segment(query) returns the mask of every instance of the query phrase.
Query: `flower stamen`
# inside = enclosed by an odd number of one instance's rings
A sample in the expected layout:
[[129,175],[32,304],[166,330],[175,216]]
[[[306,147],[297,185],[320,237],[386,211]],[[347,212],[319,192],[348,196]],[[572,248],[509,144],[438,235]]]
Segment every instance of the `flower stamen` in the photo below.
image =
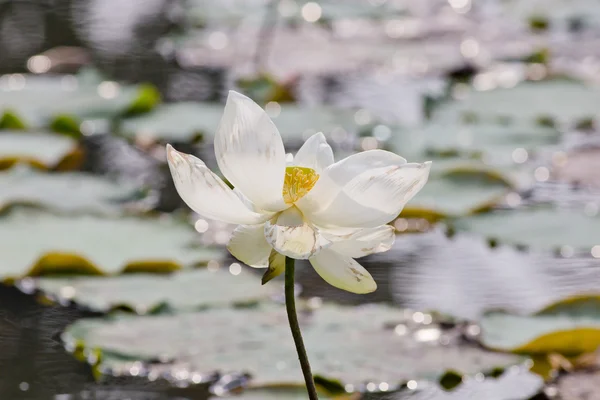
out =
[[319,176],[313,169],[304,167],[291,166],[286,168],[283,190],[283,197],[286,204],[293,204],[307,194],[314,186],[319,178]]

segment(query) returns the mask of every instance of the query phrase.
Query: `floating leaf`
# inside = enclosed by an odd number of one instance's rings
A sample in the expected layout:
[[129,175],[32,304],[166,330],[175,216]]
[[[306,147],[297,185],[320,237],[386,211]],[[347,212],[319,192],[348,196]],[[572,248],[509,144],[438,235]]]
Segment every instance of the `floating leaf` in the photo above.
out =
[[356,133],[358,129],[354,121],[354,112],[347,110],[343,110],[326,107],[311,108],[288,104],[282,104],[280,113],[276,116],[272,116],[273,121],[279,130],[284,140],[297,143],[301,143],[313,133],[319,132],[323,132],[329,140],[331,145],[335,147],[339,142],[339,138],[333,139],[332,133],[341,129],[346,132],[346,140],[352,139],[352,135]]
[[161,99],[161,95],[157,88],[150,84],[144,84],[139,87],[138,91],[137,96],[124,112],[124,116],[130,116],[142,114],[147,113],[151,111],[160,103]]
[[136,274],[111,277],[40,278],[37,283],[41,289],[61,297],[65,297],[97,310],[104,311],[124,307],[144,313],[162,306],[177,310],[230,305],[247,305],[266,298],[275,293],[273,287],[262,286],[258,275],[243,270],[237,275],[233,275],[227,271],[203,269],[189,271],[181,271],[166,277],[152,274]]
[[600,296],[588,296],[569,299],[553,304],[532,315],[515,315],[500,311],[488,312],[481,321],[482,334],[481,341],[487,347],[499,350],[527,354],[544,354],[557,353],[567,356],[575,356],[585,353],[595,352],[600,344]]
[[81,173],[72,173],[48,174],[29,169],[15,168],[9,171],[0,173],[0,211],[15,205],[29,205],[39,207],[45,207],[65,213],[80,212],[88,212],[102,214],[116,214],[123,210],[121,202],[133,198],[137,190],[132,186],[122,182],[118,183],[102,177]]
[[[534,168],[530,163],[521,163],[535,157],[540,148],[556,144],[560,137],[559,133],[553,129],[534,127],[506,127],[496,124],[462,124],[451,122],[444,122],[441,118],[421,128],[395,131],[389,142],[390,149],[401,154],[411,162],[433,161],[430,182],[438,176],[455,169],[488,171],[501,175],[513,186],[520,188],[530,188],[534,182]],[[470,202],[466,195],[463,201]]]
[[583,211],[548,207],[532,207],[512,210],[498,210],[488,213],[461,218],[456,221],[454,225],[457,229],[471,232],[499,242],[544,250],[552,250],[566,246],[589,253],[592,248],[600,244],[600,217],[586,215]]
[[197,242],[198,234],[188,225],[169,218],[132,217],[110,218],[97,216],[83,215],[70,218],[35,210],[16,209],[0,218],[0,241],[3,247],[12,250],[0,253],[0,274],[5,277],[13,277],[54,273],[112,274],[122,272],[169,272],[189,265],[203,263],[220,258],[221,252],[216,250],[192,245]]
[[[108,366],[119,369],[120,359],[156,359],[159,355],[183,364],[197,371],[243,371],[252,374],[255,384],[302,383],[302,377],[283,306],[266,304],[256,308],[208,310],[203,312],[130,318],[125,316],[110,320],[84,320],[72,326],[69,332],[73,339],[85,341],[87,347],[102,349]],[[350,307],[326,305],[307,315],[303,313],[301,323],[313,373],[346,383],[359,384],[369,379],[388,382],[392,385],[413,378],[436,378],[450,367],[465,373],[473,373],[516,363],[520,360],[511,355],[487,352],[471,345],[444,346],[418,340],[423,336],[416,331],[400,335],[388,326],[401,318],[401,310],[381,305]]]
[[24,124],[36,128],[46,128],[55,115],[67,113],[73,117],[82,119],[89,118],[109,118],[114,117],[133,107],[138,107],[140,99],[148,97],[144,95],[147,91],[145,86],[122,86],[116,82],[91,80],[71,75],[57,76],[19,75],[19,86],[11,90],[0,91],[0,112],[11,110],[21,117]]
[[400,217],[414,214],[415,209],[426,211],[430,213],[439,214],[450,216],[464,215],[493,204],[503,197],[511,189],[511,184],[500,175],[492,171],[472,169],[454,169],[437,176],[432,176],[424,187],[407,205]]
[[261,103],[267,103],[272,101],[282,103],[295,101],[294,95],[289,86],[284,83],[278,82],[274,77],[267,74],[263,74],[252,78],[239,80],[238,84],[248,96]]
[[[387,142],[389,149],[400,154],[411,162],[419,162],[432,161],[432,168],[430,176],[430,181],[455,169],[464,170],[482,171],[498,175],[509,183],[518,187],[529,188],[534,181],[533,176],[533,167],[527,164],[519,164],[514,162],[513,153],[517,148],[528,148],[534,151],[541,146],[554,143],[557,134],[555,130],[550,134],[537,137],[534,130],[530,139],[527,133],[509,135],[509,131],[501,131],[502,127],[489,127],[490,138],[486,138],[477,136],[474,126],[468,125],[461,129],[459,125],[436,123],[435,127],[431,124],[424,127],[410,130],[405,129],[393,131],[392,138]],[[461,136],[466,134],[469,144],[461,144]],[[474,144],[472,136],[478,137]],[[496,130],[498,135],[492,134]]]
[[139,136],[149,137],[167,142],[190,142],[201,136],[212,136],[216,130],[223,112],[223,105],[219,104],[205,103],[182,102],[171,104],[164,104],[156,107],[154,111],[150,114],[124,119],[122,126],[122,133],[126,136],[132,138]]
[[5,131],[0,131],[0,170],[9,168],[18,163],[27,163],[34,167],[41,169],[53,169],[66,170],[76,168],[82,161],[83,154],[79,149],[76,142],[72,139],[64,136],[54,134]]
[[66,114],[60,114],[55,116],[50,123],[49,128],[54,132],[62,133],[75,138],[81,137],[80,122],[74,118]]
[[597,364],[597,358],[594,353],[587,353],[580,356],[564,356],[558,353],[550,353],[548,354],[534,354],[530,355],[532,363],[531,372],[535,373],[547,381],[557,377],[560,372],[572,372],[581,366],[577,364],[580,359],[594,358],[594,363],[592,366]]
[[557,129],[530,124],[510,125],[506,126],[495,123],[467,124],[449,124],[441,116],[432,123],[426,126],[421,133],[424,136],[426,151],[439,153],[454,150],[462,153],[479,154],[483,157],[488,165],[510,165],[514,163],[514,151],[518,148],[523,149],[529,153],[533,153],[543,146],[547,146],[557,144],[560,138],[560,134]]
[[[251,384],[240,389],[229,390],[223,397],[227,399],[233,398],[243,400],[304,400],[307,398],[307,392],[304,384],[297,384],[281,383],[269,385],[261,385],[259,386]],[[316,388],[320,399],[329,400],[359,400],[361,397],[360,393],[349,394],[345,392],[335,395],[324,389],[319,383],[315,383]],[[213,391],[218,385],[213,387]]]
[[0,130],[23,130],[27,128],[24,122],[13,112],[9,110],[5,110],[0,120]]
[[313,377],[316,387],[322,389],[332,395],[342,396],[346,394],[346,389],[342,382],[336,379],[332,379],[316,374]]
[[583,118],[600,117],[600,112],[595,105],[600,103],[600,90],[588,85],[574,81],[562,79],[556,79],[537,82],[523,82],[513,88],[484,91],[477,91],[473,89],[467,93],[464,100],[450,102],[440,106],[434,115],[434,119],[439,122],[458,122],[462,114],[466,112],[475,114],[482,121],[491,122],[502,116],[507,117],[517,126],[532,126],[541,117],[547,116],[560,122],[575,123]]
[[[211,142],[223,113],[223,105],[216,103],[188,103],[167,104],[158,106],[152,114],[127,119],[123,121],[122,130],[124,135],[130,138],[138,136],[143,136],[167,142],[192,142],[200,136],[206,138],[207,142]],[[335,128],[343,128],[349,132],[353,132],[354,124],[351,113],[327,108],[305,108],[294,105],[282,104],[280,115],[272,118],[285,140],[301,142],[306,133],[321,131],[329,136]]]
[[482,379],[475,377],[466,380],[457,387],[451,391],[445,391],[438,387],[430,387],[415,391],[405,391],[385,397],[386,400],[483,400],[505,400],[528,399],[540,392],[543,388],[544,384],[543,380],[538,376],[533,374],[526,369],[520,366],[514,366],[497,378],[481,377]]
[[[291,385],[272,385],[274,386],[260,387],[254,387],[245,389],[240,393],[230,397],[226,395],[225,399],[246,400],[307,400],[307,393],[305,388]],[[342,397],[337,397],[333,398],[322,393],[319,393],[319,398],[325,400],[352,400],[346,396]]]

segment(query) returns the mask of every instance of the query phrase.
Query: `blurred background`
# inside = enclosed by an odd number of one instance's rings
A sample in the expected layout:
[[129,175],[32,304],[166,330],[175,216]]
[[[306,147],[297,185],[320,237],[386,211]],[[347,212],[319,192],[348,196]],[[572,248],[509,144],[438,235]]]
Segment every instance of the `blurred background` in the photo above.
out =
[[230,88],[248,95],[265,108],[281,132],[288,152],[294,153],[311,134],[322,130],[339,160],[355,152],[379,148],[393,151],[413,162],[434,161],[429,182],[393,222],[398,234],[392,251],[359,259],[380,287],[372,295],[355,295],[330,287],[304,262],[297,269],[300,320],[323,400],[600,399],[600,372],[596,350],[600,342],[600,137],[600,4],[593,0],[244,0],[0,0],[0,277],[0,399],[203,400],[223,397],[244,400],[290,400],[306,398],[284,312],[281,280],[260,286],[260,273],[236,262],[224,249],[233,227],[193,215],[177,196],[166,165],[164,144],[198,156],[217,171],[212,142]]

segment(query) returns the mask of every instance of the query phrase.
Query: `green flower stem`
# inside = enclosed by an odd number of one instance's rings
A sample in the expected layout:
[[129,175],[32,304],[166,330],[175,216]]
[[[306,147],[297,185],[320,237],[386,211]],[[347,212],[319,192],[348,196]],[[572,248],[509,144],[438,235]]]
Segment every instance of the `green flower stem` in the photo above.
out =
[[289,323],[301,366],[310,400],[318,400],[318,397],[309,362],[298,321],[295,303],[294,277],[295,273],[295,260],[286,256],[285,261],[285,297],[287,314]]

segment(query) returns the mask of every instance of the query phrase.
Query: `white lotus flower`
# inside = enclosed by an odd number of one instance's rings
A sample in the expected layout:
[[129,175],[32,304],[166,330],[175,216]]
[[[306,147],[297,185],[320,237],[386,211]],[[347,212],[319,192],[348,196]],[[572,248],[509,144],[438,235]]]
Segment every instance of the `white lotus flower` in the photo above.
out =
[[367,293],[376,290],[376,284],[369,273],[354,259],[370,254],[389,250],[395,239],[394,228],[386,224],[396,218],[405,205],[426,184],[431,163],[409,163],[403,158],[391,152],[375,150],[355,154],[335,163],[332,150],[321,132],[311,136],[295,155],[292,165],[286,165],[286,155],[280,134],[268,115],[255,103],[244,95],[230,91],[214,143],[216,158],[221,172],[236,189],[231,188],[196,157],[178,152],[167,144],[168,162],[178,193],[190,208],[205,217],[239,225],[233,233],[228,248],[232,255],[249,266],[269,269],[262,281],[267,281],[284,270],[284,255],[296,259],[307,259],[324,280],[336,287],[355,293]]

